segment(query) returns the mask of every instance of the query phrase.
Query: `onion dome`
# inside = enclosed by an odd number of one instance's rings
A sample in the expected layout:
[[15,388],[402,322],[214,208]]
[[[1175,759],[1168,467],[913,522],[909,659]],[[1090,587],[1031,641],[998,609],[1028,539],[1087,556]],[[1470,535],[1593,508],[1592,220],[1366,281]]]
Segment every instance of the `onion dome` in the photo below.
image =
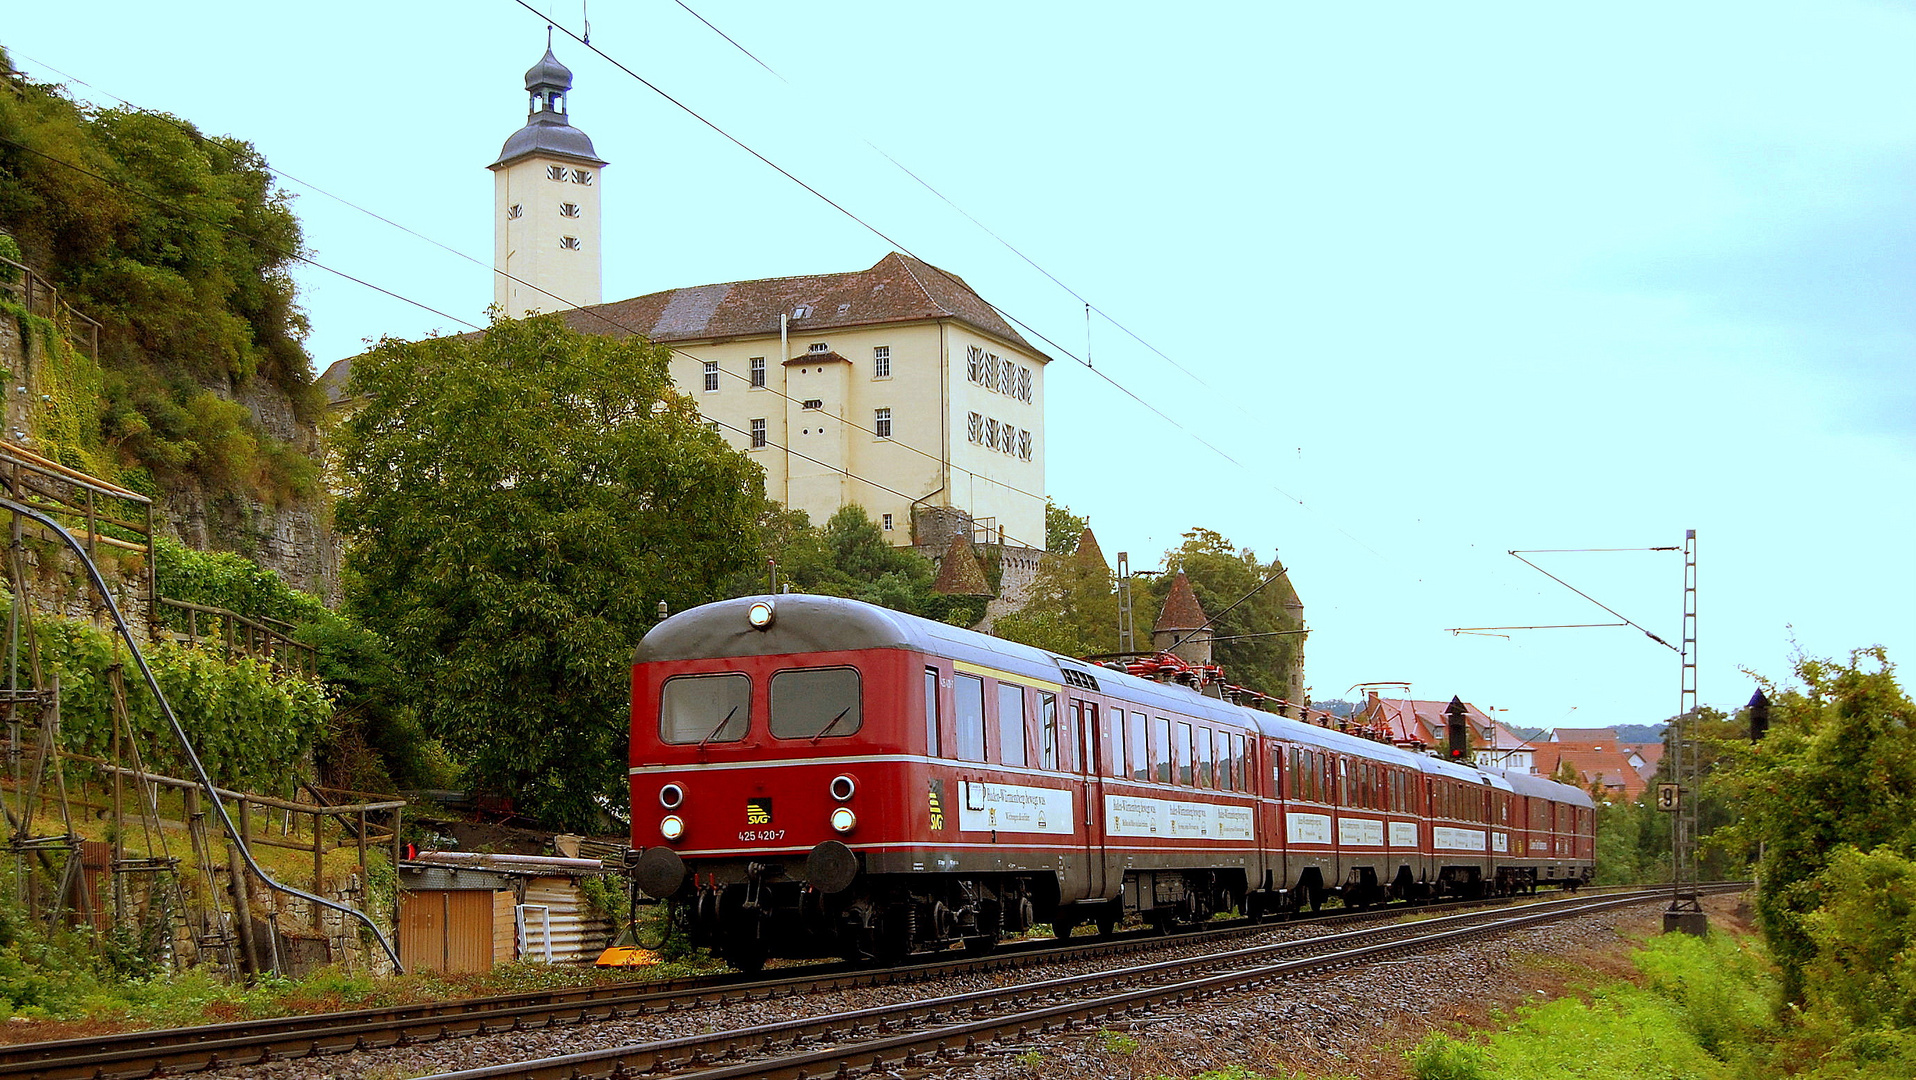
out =
[[607,164],[596,153],[589,136],[570,124],[566,108],[566,97],[572,85],[572,72],[557,59],[549,46],[544,55],[525,75],[525,84],[529,96],[528,117],[525,125],[508,139],[491,168],[498,169],[527,156],[548,156],[596,165]]

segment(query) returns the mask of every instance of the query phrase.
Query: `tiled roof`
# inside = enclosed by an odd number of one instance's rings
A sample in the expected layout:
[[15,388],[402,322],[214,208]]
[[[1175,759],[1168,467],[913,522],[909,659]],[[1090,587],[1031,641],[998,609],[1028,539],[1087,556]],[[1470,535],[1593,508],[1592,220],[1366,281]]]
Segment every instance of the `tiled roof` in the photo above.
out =
[[1619,791],[1627,799],[1634,799],[1647,788],[1645,781],[1629,764],[1625,754],[1614,747],[1599,750],[1558,743],[1539,744],[1534,766],[1538,774],[1547,777],[1554,775],[1563,763],[1576,771],[1585,787],[1595,782]]
[[1613,746],[1620,740],[1614,728],[1557,728],[1552,732],[1551,741],[1571,743],[1602,743]]
[[1160,616],[1153,628],[1153,633],[1171,630],[1197,630],[1203,628],[1208,620],[1197,600],[1186,575],[1181,570],[1174,578]]
[[1082,531],[1075,554],[1080,559],[1087,560],[1095,558],[1100,566],[1108,566],[1094,535],[1090,527],[1086,526]]
[[976,596],[993,596],[984,572],[974,554],[968,537],[964,534],[954,535],[942,559],[937,576],[932,586],[933,591],[945,595]]
[[794,315],[802,306],[808,314],[791,320],[787,329],[796,344],[838,328],[951,317],[1023,349],[1046,363],[1050,358],[1032,347],[1002,316],[956,275],[895,251],[864,271],[731,282],[671,290],[562,312],[570,327],[583,333],[619,335],[623,329],[662,343],[778,334],[780,314]]

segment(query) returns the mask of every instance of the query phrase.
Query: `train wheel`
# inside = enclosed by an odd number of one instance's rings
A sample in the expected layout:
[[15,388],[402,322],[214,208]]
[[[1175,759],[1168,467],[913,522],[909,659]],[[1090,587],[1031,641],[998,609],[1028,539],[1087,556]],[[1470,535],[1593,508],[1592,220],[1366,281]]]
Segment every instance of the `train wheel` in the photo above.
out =
[[1068,939],[1079,924],[1078,920],[1059,917],[1054,917],[1052,925],[1055,938],[1062,940]]

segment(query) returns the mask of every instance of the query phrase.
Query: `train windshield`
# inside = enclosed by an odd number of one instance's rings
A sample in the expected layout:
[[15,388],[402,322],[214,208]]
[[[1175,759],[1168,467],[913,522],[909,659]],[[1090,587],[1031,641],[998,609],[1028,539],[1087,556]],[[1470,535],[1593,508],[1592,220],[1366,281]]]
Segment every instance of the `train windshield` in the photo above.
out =
[[727,673],[673,677],[666,681],[661,692],[660,735],[662,742],[673,744],[703,744],[709,742],[735,742],[743,739],[748,729],[751,689],[749,678],[745,674]]
[[773,736],[782,739],[814,739],[848,736],[858,731],[862,724],[860,675],[856,669],[840,667],[780,671],[773,676],[770,688],[770,729]]

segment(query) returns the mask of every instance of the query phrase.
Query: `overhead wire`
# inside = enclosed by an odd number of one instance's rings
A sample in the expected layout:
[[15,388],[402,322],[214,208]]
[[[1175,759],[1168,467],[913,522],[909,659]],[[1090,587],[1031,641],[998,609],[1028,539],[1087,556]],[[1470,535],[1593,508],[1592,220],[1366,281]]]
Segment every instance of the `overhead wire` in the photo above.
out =
[[[262,167],[273,174],[410,235],[459,258],[558,302],[566,310],[589,316],[611,327],[650,341],[645,332],[626,324],[593,306],[581,305],[538,284],[518,277],[437,239],[265,162]],[[164,112],[145,108],[53,66],[18,53],[28,60],[156,120],[160,120],[197,139],[204,138],[202,133]],[[865,427],[855,420],[826,410],[813,410],[864,433],[878,436],[874,427]],[[707,359],[683,347],[669,342],[654,342],[701,365]],[[943,462],[943,457],[901,440],[895,440],[896,445],[931,460]],[[1014,493],[1041,500],[1046,496],[994,478],[995,483]],[[758,387],[789,403],[798,403],[797,399],[778,388],[767,385]],[[723,376],[750,383],[749,376],[720,367]],[[484,328],[454,316],[444,316],[477,331]],[[334,273],[340,272],[327,267],[320,267]]]
[[[0,135],[0,142],[9,145],[143,199],[188,219],[208,224],[267,247],[277,253],[402,301],[475,331],[483,332],[485,328],[469,321],[442,311],[425,303],[323,263],[301,252],[274,245],[263,237],[202,215],[195,214],[170,201],[71,162],[66,161],[17,140]],[[794,455],[877,489],[915,502],[922,497],[898,490],[864,475],[808,455],[800,451],[767,440],[766,445]],[[603,313],[587,308],[572,308],[580,313],[593,315],[609,325],[626,332],[642,340],[649,340],[643,333]],[[614,376],[604,370],[564,358],[556,358],[558,362],[611,382]],[[941,457],[905,442],[894,439],[895,444],[927,458],[943,461]],[[750,433],[731,424],[701,413],[707,423],[717,423],[751,439]],[[567,300],[536,285],[521,281],[509,274],[503,275],[563,303]],[[1042,550],[1042,543],[1034,543],[1028,539],[1005,533],[1004,538],[1020,545]],[[864,428],[853,421],[819,410],[814,410],[833,417],[857,430],[876,435],[875,429]],[[788,402],[798,402],[796,398],[776,388],[765,387],[776,396]],[[703,363],[697,355],[667,344],[666,348]],[[1043,496],[994,480],[1008,489],[1036,498]],[[471,258],[440,243],[447,250],[462,257]],[[439,244],[424,235],[414,233],[429,242]],[[383,221],[388,220],[367,210],[370,215]],[[747,377],[730,371],[734,377],[743,379]],[[165,114],[153,113],[157,117]],[[130,104],[116,97],[124,104]]]
[[[858,134],[859,139],[867,147],[994,240],[1059,288],[1083,304],[1088,314],[1093,312],[1145,348],[1214,393],[1220,392],[1195,372],[1124,324],[953,200],[942,191],[863,134]],[[788,86],[794,85],[771,66],[682,0],[673,0],[679,6],[760,67]],[[1256,419],[1227,396],[1227,401],[1247,418]],[[1091,366],[1087,357],[1086,366]]]
[[[565,25],[549,18],[526,0],[514,0],[518,5],[566,35],[724,139],[901,252],[928,265],[936,265],[886,232],[734,135]],[[1056,352],[1076,362],[1167,423],[1253,477],[1279,495],[1304,509],[1315,511],[1299,497],[1254,472],[1241,461],[1192,430],[1126,386],[999,305],[992,305],[1002,317],[1045,343]],[[1382,559],[1383,555],[1332,520],[1331,527],[1354,543]]]

